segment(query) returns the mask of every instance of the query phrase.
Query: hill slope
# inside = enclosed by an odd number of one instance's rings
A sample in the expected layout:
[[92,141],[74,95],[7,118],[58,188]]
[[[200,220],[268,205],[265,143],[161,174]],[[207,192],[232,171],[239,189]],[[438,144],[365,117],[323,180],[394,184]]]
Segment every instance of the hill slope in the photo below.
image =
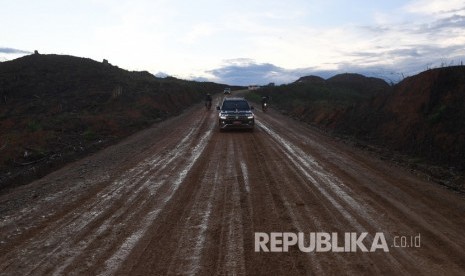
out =
[[460,170],[465,170],[463,161],[465,156],[465,67],[458,66],[429,70],[404,80],[395,86],[392,93],[379,95],[368,102],[361,104],[347,112],[337,123],[336,129],[343,132],[356,133],[362,137],[370,137],[379,143],[411,155],[455,167]]
[[334,124],[339,116],[346,110],[356,104],[372,98],[376,95],[389,91],[390,87],[383,79],[370,78],[357,74],[340,74],[326,80],[319,77],[311,76],[303,77],[291,84],[277,87],[266,87],[256,92],[255,100],[264,95],[271,97],[272,105],[276,106],[290,115],[298,119],[327,126]]
[[107,63],[96,62],[90,59],[57,55],[41,55],[35,54],[10,61],[0,63],[0,188],[8,183],[16,184],[27,181],[31,177],[42,175],[57,165],[88,152],[114,142],[134,132],[181,111],[194,103],[199,102],[206,92],[214,93],[222,90],[226,86],[218,84],[184,81],[173,78],[157,78],[147,72],[129,72]]
[[[262,95],[271,95],[273,105],[297,119],[318,125],[339,135],[354,137],[363,144],[380,146],[385,149],[406,155],[406,165],[426,172],[448,186],[459,189],[465,189],[463,180],[465,153],[465,66],[456,66],[429,70],[406,79],[392,87],[382,80],[370,78],[354,74],[341,74],[324,81],[315,77],[305,77],[292,84],[274,88],[269,87],[257,92],[256,99]],[[389,151],[388,156],[393,154]]]

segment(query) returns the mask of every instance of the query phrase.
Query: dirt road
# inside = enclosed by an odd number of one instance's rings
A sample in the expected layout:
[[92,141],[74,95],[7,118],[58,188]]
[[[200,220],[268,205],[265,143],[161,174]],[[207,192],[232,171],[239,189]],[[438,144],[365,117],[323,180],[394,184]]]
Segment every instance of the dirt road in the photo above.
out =
[[[106,275],[220,274],[283,275],[308,274],[414,274],[457,275],[465,273],[465,197],[433,183],[427,182],[404,170],[337,141],[304,125],[271,111],[265,114],[257,110],[256,115],[257,126],[254,132],[218,132],[216,112],[203,110],[199,106],[182,115],[159,124],[81,161],[72,164],[29,185],[18,188],[0,196],[0,275],[52,275],[71,274]],[[341,240],[347,233],[369,233],[365,244],[368,248],[377,233],[383,233],[389,251],[361,252],[360,246],[356,252],[302,252],[298,246],[291,246],[288,252],[255,252],[255,234],[259,232],[269,234],[273,232],[305,233],[308,242],[309,233],[336,233]]]

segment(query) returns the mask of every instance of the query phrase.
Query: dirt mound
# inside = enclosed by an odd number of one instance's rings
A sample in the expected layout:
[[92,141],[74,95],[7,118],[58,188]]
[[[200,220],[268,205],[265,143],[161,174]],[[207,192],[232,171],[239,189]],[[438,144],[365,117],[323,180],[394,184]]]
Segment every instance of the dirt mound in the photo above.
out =
[[207,92],[214,93],[222,91],[225,86],[220,84],[185,81],[173,78],[157,78],[147,72],[129,72],[107,62],[97,62],[90,59],[58,55],[46,55],[34,54],[11,61],[0,63],[0,189],[8,183],[21,183],[43,174],[63,163],[115,142],[132,133],[180,112],[194,103],[199,102]]
[[390,87],[388,83],[382,79],[364,76],[359,74],[354,74],[346,73],[344,74],[340,74],[330,78],[326,81],[327,83],[353,89],[359,91],[373,95],[375,95],[383,91],[384,91]]
[[415,155],[419,155],[432,160],[437,160],[464,169],[465,143],[465,67],[451,67],[427,71],[403,81],[396,86],[394,92],[386,100],[384,111],[391,118],[380,125],[376,133],[381,137],[386,137],[391,145]]
[[365,128],[366,134],[373,136],[393,148],[430,159],[462,166],[462,161],[464,156],[465,136],[464,128],[465,124],[465,67],[449,67],[425,71],[418,75],[405,79],[394,87],[392,93],[387,93],[380,95],[369,102],[361,104],[349,112],[347,117],[341,121],[338,127],[344,129],[355,127],[355,123],[359,126],[363,118],[371,117],[368,122],[369,127]]
[[317,76],[305,76],[300,78],[294,83],[312,83],[321,84],[325,82],[325,79],[322,78]]
[[463,161],[465,156],[465,67],[460,66],[429,70],[406,79],[394,86],[391,92],[382,93],[366,102],[359,103],[356,107],[346,110],[343,115],[339,117],[333,126],[336,132],[350,135],[354,135],[358,138],[404,154],[408,155],[412,168],[424,169],[446,184],[454,182],[451,186],[461,185],[461,175],[465,169]]

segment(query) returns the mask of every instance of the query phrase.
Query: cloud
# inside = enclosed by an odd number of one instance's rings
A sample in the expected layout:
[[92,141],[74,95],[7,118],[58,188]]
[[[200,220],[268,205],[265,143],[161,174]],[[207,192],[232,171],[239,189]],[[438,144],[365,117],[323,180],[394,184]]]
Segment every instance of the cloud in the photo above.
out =
[[154,76],[160,78],[164,78],[169,77],[169,74],[163,72],[159,72],[155,74],[154,75]]
[[443,47],[422,45],[412,45],[409,47],[389,50],[378,52],[355,52],[351,54],[355,59],[350,62],[342,61],[335,64],[335,69],[329,69],[325,70],[317,67],[309,67],[293,69],[288,69],[269,63],[259,63],[252,59],[246,59],[242,58],[227,60],[222,66],[206,72],[214,77],[209,79],[216,82],[230,84],[247,86],[252,84],[265,85],[272,82],[278,85],[282,84],[291,83],[304,76],[315,75],[327,79],[335,75],[343,73],[356,73],[364,75],[368,77],[374,77],[383,79],[389,83],[397,83],[406,77],[414,75],[429,69],[447,66],[464,64],[465,60],[465,54],[462,47],[459,45]]
[[[379,20],[376,25],[371,21],[358,24],[345,22],[337,25],[330,26],[296,25],[282,27],[278,26],[257,24],[258,27],[252,24],[257,21],[251,20],[247,21],[247,30],[254,31],[254,36],[250,36],[246,44],[250,47],[241,53],[260,61],[274,65],[282,69],[287,68],[284,72],[293,72],[294,68],[316,67],[327,70],[337,70],[350,63],[356,64],[361,67],[378,66],[389,67],[394,64],[405,66],[405,60],[412,62],[423,69],[427,64],[443,58],[454,60],[465,52],[465,16],[464,1],[454,1],[443,3],[445,1],[424,0],[422,1],[412,1],[408,8],[399,8],[387,11],[383,20]],[[413,9],[422,6],[426,7],[420,14]],[[461,49],[454,46],[462,45]],[[397,71],[403,71],[402,67]]]
[[258,84],[260,85],[272,82],[280,82],[276,79],[286,79],[287,71],[284,69],[269,63],[258,63],[251,59],[235,59],[233,60],[227,60],[222,67],[208,71],[206,72],[212,75],[220,82],[230,84],[244,85]]
[[286,69],[270,63],[259,63],[252,59],[242,58],[226,60],[223,66],[206,72],[214,77],[212,78],[217,82],[245,86],[254,84],[255,85],[265,85],[271,83],[281,84],[293,82],[301,77],[313,74],[321,76],[325,78],[335,75],[337,72],[325,70],[319,70],[313,67],[294,69]]
[[452,15],[438,19],[432,22],[425,22],[427,23],[413,25],[410,30],[406,30],[406,32],[415,35],[426,35],[430,37],[455,37],[461,32],[465,29],[465,15],[452,14]]
[[31,52],[29,51],[22,50],[18,49],[2,47],[0,47],[0,53],[7,54],[31,54]]
[[194,26],[191,29],[184,37],[181,41],[188,44],[192,44],[207,37],[213,35],[216,31],[217,33],[217,28],[213,26],[206,23],[202,23]]
[[450,0],[446,1],[440,0],[414,0],[407,4],[403,9],[409,13],[415,14],[432,15],[439,15],[443,14],[456,13],[464,10],[465,4],[463,0]]
[[[271,14],[257,14],[245,13],[234,15],[235,20],[221,26],[214,26],[217,30],[202,24],[192,25],[191,32],[185,36],[186,41],[195,41],[211,34],[217,35],[224,32],[230,36],[242,33],[240,43],[231,43],[235,48],[228,49],[228,56],[245,56],[254,58],[241,58],[224,60],[222,64],[213,66],[211,70],[202,70],[202,78],[222,83],[242,85],[258,84],[263,85],[273,82],[277,84],[290,83],[303,76],[315,75],[327,78],[340,73],[359,73],[367,76],[382,78],[389,82],[397,82],[404,78],[428,69],[465,62],[465,1],[414,0],[405,6],[383,12],[375,11],[371,20],[363,23],[342,23],[337,25],[319,26],[294,24],[298,21],[287,20],[286,23]],[[278,19],[269,24],[264,24],[267,17]]]
[[402,73],[397,73],[392,68],[380,66],[361,66],[350,63],[343,63],[339,64],[339,68],[334,70],[323,70],[313,67],[293,69],[287,69],[268,63],[258,63],[250,59],[238,59],[238,63],[235,59],[231,64],[226,64],[219,68],[209,71],[215,78],[215,81],[222,83],[247,86],[252,84],[265,85],[270,83],[274,83],[278,85],[290,83],[295,81],[304,76],[314,75],[327,79],[337,74],[349,72],[362,74],[369,77],[376,77],[381,78],[389,82],[397,82],[402,79]]
[[340,61],[334,63],[338,70],[365,74],[372,74],[394,82],[405,76],[411,76],[427,69],[449,65],[459,64],[465,60],[465,1],[452,1],[448,2],[432,0],[417,0],[404,7],[401,21],[391,20],[384,20],[388,18],[396,18],[396,14],[378,14],[378,24],[358,26],[359,40],[367,42],[356,47],[344,47]]
[[[107,59],[123,68],[161,72],[180,78],[206,80],[242,85],[292,82],[304,75],[317,74],[324,77],[334,74],[354,71],[379,76],[387,75],[410,74],[446,63],[460,62],[465,54],[465,0],[357,1],[306,1],[302,0],[280,1],[252,1],[248,0],[226,1],[198,0],[189,4],[182,1],[158,0],[120,0],[116,6],[112,0],[75,1],[71,10],[68,5],[58,5],[53,1],[46,0],[34,5],[34,9],[20,9],[19,1],[9,1],[10,9],[0,10],[0,21],[4,23],[20,21],[25,24],[16,24],[13,31],[7,28],[0,33],[5,45],[13,45],[26,49],[40,49],[44,52],[69,54],[88,57],[98,60]],[[8,48],[0,48],[0,58],[11,59],[12,54],[23,55],[31,52]],[[43,30],[49,30],[46,36],[35,36]],[[254,59],[224,59],[249,56]],[[12,9],[18,12],[5,12]]]
[[233,60],[228,60],[225,65],[219,68],[208,71],[206,72],[212,75],[222,83],[243,85],[258,84],[258,83],[262,84],[268,81],[270,77],[268,77],[271,72],[277,71],[281,72],[283,68],[280,68],[271,64],[267,63],[260,64],[248,59],[237,59]]
[[463,15],[454,14],[454,15],[448,17],[443,19],[438,20],[435,25],[440,28],[461,28],[465,27],[465,16]]

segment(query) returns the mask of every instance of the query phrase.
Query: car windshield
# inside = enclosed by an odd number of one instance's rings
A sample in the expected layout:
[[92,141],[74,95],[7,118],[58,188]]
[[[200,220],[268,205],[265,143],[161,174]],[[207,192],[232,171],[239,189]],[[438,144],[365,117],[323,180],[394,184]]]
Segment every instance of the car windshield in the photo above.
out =
[[225,101],[223,104],[222,110],[227,111],[233,111],[237,110],[242,111],[246,111],[250,109],[248,103],[245,101]]

